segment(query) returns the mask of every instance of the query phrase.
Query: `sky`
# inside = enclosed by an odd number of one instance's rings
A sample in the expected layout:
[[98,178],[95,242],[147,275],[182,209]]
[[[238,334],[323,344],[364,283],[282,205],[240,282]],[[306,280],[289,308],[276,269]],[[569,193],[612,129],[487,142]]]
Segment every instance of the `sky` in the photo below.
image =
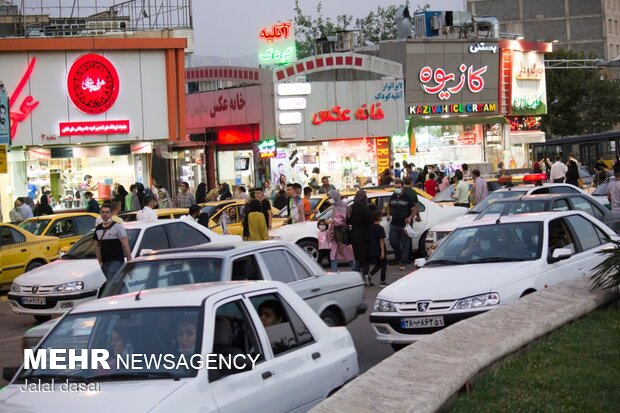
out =
[[[195,54],[202,56],[212,56],[231,57],[257,54],[258,34],[260,26],[270,26],[278,21],[285,21],[294,19],[294,0],[193,0],[193,20],[195,40]],[[396,0],[322,0],[322,13],[325,18],[330,17],[334,22],[336,17],[341,14],[353,14],[353,20],[366,16],[371,10],[375,10],[379,6],[399,5],[404,4],[404,0],[400,1]],[[429,3],[432,10],[464,10],[463,5],[467,1],[459,0],[410,0],[410,11],[414,11],[417,7]],[[300,6],[304,14],[311,14],[316,15],[317,0],[299,0]]]

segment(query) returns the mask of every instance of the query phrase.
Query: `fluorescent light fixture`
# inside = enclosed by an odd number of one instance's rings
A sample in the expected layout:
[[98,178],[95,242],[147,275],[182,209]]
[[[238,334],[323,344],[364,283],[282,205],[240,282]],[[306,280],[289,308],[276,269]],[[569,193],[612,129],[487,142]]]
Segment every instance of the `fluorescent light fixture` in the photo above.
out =
[[311,83],[278,83],[277,86],[277,94],[280,96],[310,95],[311,91]]
[[299,110],[306,109],[307,105],[307,100],[303,97],[294,97],[290,98],[278,98],[278,110]]
[[302,122],[302,116],[301,112],[286,112],[282,113],[278,113],[278,121],[280,125],[286,125],[301,124]]

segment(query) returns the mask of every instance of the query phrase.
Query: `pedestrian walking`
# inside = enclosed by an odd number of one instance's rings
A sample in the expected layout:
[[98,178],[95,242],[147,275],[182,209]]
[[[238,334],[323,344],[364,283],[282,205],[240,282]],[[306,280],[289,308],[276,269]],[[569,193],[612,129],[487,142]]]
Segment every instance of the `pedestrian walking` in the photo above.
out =
[[86,208],[86,212],[96,213],[100,213],[100,208],[98,202],[94,198],[94,196],[92,192],[88,191],[85,194],[86,201],[87,203]]
[[190,221],[197,222],[199,217],[201,213],[201,208],[198,204],[194,204],[189,207],[188,214],[181,217],[180,219]]
[[318,194],[327,194],[331,191],[336,190],[335,186],[330,183],[329,181],[329,177],[325,176],[321,178],[322,184],[318,189]]
[[444,172],[442,171],[443,172],[439,172],[439,181],[438,188],[440,192],[441,192],[447,188],[449,187],[450,183],[448,178]]
[[211,201],[215,201],[217,200],[221,190],[221,186],[218,182],[215,187],[208,192],[207,197],[207,202]]
[[367,195],[365,191],[361,189],[356,192],[353,203],[347,212],[347,224],[351,226],[351,242],[355,260],[353,270],[361,272],[363,277],[368,277],[369,269],[368,250],[369,246],[368,239],[368,235],[369,229],[373,222],[368,203]]
[[468,208],[470,207],[469,193],[470,193],[469,185],[464,181],[464,177],[462,171],[457,169],[455,173],[454,179],[456,180],[455,190],[451,197],[455,200],[455,206],[458,206]]
[[436,195],[437,191],[437,184],[435,180],[436,176],[433,172],[432,172],[427,175],[427,178],[424,184],[424,189],[426,193],[433,197]]
[[331,269],[333,272],[337,272],[338,259],[340,257],[353,264],[353,252],[349,244],[347,245],[346,235],[347,229],[347,202],[342,199],[340,193],[336,190],[331,190],[328,194],[330,203],[333,203],[333,213],[330,222],[330,236],[331,250],[330,255],[331,265]]
[[302,200],[303,201],[304,209],[304,217],[306,221],[309,221],[316,212],[312,207],[311,203],[310,198],[314,190],[310,187],[305,187],[303,190],[304,196]]
[[272,187],[271,183],[268,179],[264,181],[263,186],[263,191],[265,199],[266,199],[272,204],[273,204],[277,194],[277,192],[273,186]]
[[157,203],[152,197],[147,195],[144,199],[145,205],[143,209],[137,212],[136,217],[136,221],[142,221],[153,222],[157,221],[158,217],[154,209]]
[[10,210],[9,214],[9,218],[10,222],[14,224],[18,224],[24,221],[25,220],[24,215],[24,213],[22,207],[24,205],[23,200],[23,198],[19,197],[15,200],[14,204],[14,208]]
[[304,221],[304,209],[303,202],[300,196],[301,185],[296,183],[287,185],[288,205],[288,223],[292,224]]
[[39,203],[36,207],[34,212],[34,216],[52,215],[54,213],[52,208],[49,204],[48,198],[47,195],[42,195]]
[[570,184],[578,188],[579,188],[579,171],[577,161],[571,158],[567,163],[566,168],[565,183]]
[[173,202],[169,195],[168,191],[165,188],[161,187],[158,190],[158,207],[161,209],[168,208],[172,208],[173,206]]
[[472,186],[471,193],[471,202],[474,206],[477,205],[485,199],[488,195],[487,183],[481,176],[481,172],[477,169],[472,170],[472,177],[474,178],[474,182]]
[[207,187],[206,183],[203,182],[198,185],[195,196],[196,202],[196,204],[201,204],[206,202],[207,200]]
[[317,228],[319,229],[318,236],[318,247],[319,249],[318,254],[317,261],[321,266],[325,258],[327,258],[329,266],[331,267],[331,258],[330,260],[331,248],[330,235],[328,231],[329,227],[325,219],[320,219],[317,224]]
[[554,183],[564,183],[566,173],[568,168],[561,160],[561,156],[557,155],[556,160],[551,167],[550,174],[550,180]]
[[123,211],[125,208],[125,200],[128,194],[128,193],[124,186],[120,184],[116,183],[115,184],[115,189],[112,194],[113,196],[113,201],[116,202],[120,202]]
[[130,191],[125,198],[125,210],[128,212],[137,211],[141,209],[140,206],[139,200],[137,194],[137,187],[134,183],[130,187]]
[[620,167],[614,169],[615,180],[609,182],[608,189],[607,197],[611,205],[611,210],[616,213],[620,213]]
[[[265,197],[264,191],[260,188],[255,188],[254,193],[254,198],[260,203],[261,207],[261,211],[265,217],[265,221],[267,225],[267,229],[270,230],[272,227],[273,216],[271,208],[271,204]],[[245,210],[249,207],[248,203],[245,209],[244,207],[244,216],[248,215]]]
[[386,168],[382,173],[380,178],[379,185],[382,186],[388,186],[392,184],[393,180],[391,173],[389,168]]
[[388,262],[385,245],[385,240],[386,236],[384,228],[380,225],[382,218],[382,210],[374,210],[372,213],[373,223],[369,229],[369,262],[374,265],[364,282],[369,286],[375,285],[372,282],[372,277],[380,270],[380,282],[379,286],[383,287],[387,286],[386,275]]
[[177,196],[176,206],[179,208],[189,208],[191,205],[196,204],[196,199],[194,195],[189,191],[189,184],[186,182],[181,182]]
[[96,226],[94,233],[94,238],[96,242],[95,253],[98,262],[107,280],[110,281],[123,264],[125,259],[131,260],[131,252],[128,241],[126,232],[123,224],[117,223],[112,220],[112,205],[109,203],[104,203],[101,208],[101,214],[102,222]]
[[248,212],[245,216],[243,223],[243,236],[244,240],[253,241],[268,240],[269,236],[267,228],[267,224],[262,209],[261,202],[255,199],[249,202],[248,208]]
[[230,187],[228,183],[222,183],[221,185],[221,189],[220,194],[218,198],[219,201],[233,199],[233,196],[231,192]]
[[386,219],[390,223],[389,236],[389,240],[395,255],[396,260],[400,262],[400,270],[406,269],[409,262],[409,258],[411,250],[411,239],[407,234],[405,230],[405,226],[412,223],[418,212],[416,204],[403,190],[403,180],[396,180],[394,193],[389,200]]

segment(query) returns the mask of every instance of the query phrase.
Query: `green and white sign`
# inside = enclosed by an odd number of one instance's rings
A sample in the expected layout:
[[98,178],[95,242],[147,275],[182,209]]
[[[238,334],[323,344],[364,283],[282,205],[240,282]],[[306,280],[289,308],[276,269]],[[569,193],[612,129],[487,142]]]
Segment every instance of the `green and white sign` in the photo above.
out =
[[295,44],[294,29],[292,22],[279,22],[269,27],[260,27],[258,35],[258,63],[263,66],[288,64],[297,60]]

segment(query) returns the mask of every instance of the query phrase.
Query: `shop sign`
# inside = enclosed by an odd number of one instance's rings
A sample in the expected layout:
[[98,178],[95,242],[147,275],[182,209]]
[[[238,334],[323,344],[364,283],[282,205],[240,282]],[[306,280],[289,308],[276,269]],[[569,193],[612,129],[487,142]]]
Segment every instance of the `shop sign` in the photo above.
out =
[[375,96],[375,100],[380,101],[399,100],[403,98],[404,94],[404,83],[401,79],[401,81],[391,82],[386,82],[384,86],[382,91],[378,92]]
[[[312,118],[312,123],[315,125],[319,125],[325,122],[332,122],[347,121],[351,120],[350,115],[350,109],[342,109],[339,105],[334,105],[331,110],[325,110],[315,113]],[[371,104],[370,109],[368,109],[367,104],[364,104],[355,111],[355,119],[363,121],[370,119],[377,120],[383,119],[385,115],[381,107],[381,103]]]
[[[18,125],[29,117],[31,112],[38,106],[39,101],[35,101],[33,97],[29,95],[22,100],[18,111],[10,112],[10,133],[11,140],[15,137],[18,129]],[[27,69],[14,90],[9,100],[9,107],[14,108],[16,107],[16,101],[20,95],[26,84],[29,80],[34,68],[37,59],[33,57],[28,65]]]
[[212,106],[209,112],[211,118],[215,118],[218,112],[225,112],[229,109],[232,111],[242,110],[245,106],[246,102],[241,91],[241,93],[237,92],[235,96],[230,96],[230,101],[226,99],[224,95],[220,95],[217,100],[217,103]]
[[0,144],[0,174],[4,174],[8,173],[8,169],[7,154],[8,145],[4,144]]
[[518,115],[541,115],[547,113],[546,100],[546,87],[544,65],[544,57],[543,53],[533,52],[512,51],[512,79],[511,90],[512,94],[511,99],[511,114]]
[[284,126],[279,128],[279,137],[282,139],[293,139],[297,137],[297,128],[288,126]]
[[540,80],[544,78],[545,71],[544,66],[535,63],[528,65],[522,63],[519,68],[518,72],[516,74],[516,80]]
[[276,156],[276,140],[274,139],[268,139],[261,141],[258,146],[259,154],[260,154],[260,158],[272,158]]
[[59,125],[60,136],[91,135],[127,134],[130,132],[129,124],[129,120],[112,120],[110,121],[96,121],[74,122],[60,122]]
[[311,83],[279,83],[276,87],[277,95],[281,96],[309,95],[312,91]]
[[0,83],[0,144],[10,145],[10,118],[9,99],[7,94],[4,88],[2,83]]
[[117,100],[120,88],[119,77],[115,68],[111,62],[103,56],[95,54],[88,54],[80,57],[72,64],[67,77],[67,88],[69,96],[73,104],[81,111],[87,114],[93,115],[106,112]]
[[475,54],[481,51],[486,52],[497,53],[497,46],[496,44],[492,45],[483,43],[484,42],[480,42],[473,45],[469,46],[469,52],[473,54]]
[[517,116],[515,117],[509,117],[508,120],[510,124],[510,130],[514,132],[515,131],[542,131],[541,120],[542,118],[539,116]]
[[[442,100],[448,100],[453,94],[460,93],[466,84],[468,88],[472,93],[478,93],[484,89],[485,82],[482,76],[487,70],[487,66],[484,66],[479,69],[475,70],[473,65],[468,66],[462,63],[459,67],[460,75],[457,83],[449,87],[448,82],[455,82],[456,76],[454,73],[448,73],[442,68],[438,68],[434,70],[428,66],[423,67],[419,73],[419,78],[422,84],[423,90],[428,94],[436,94]],[[435,83],[434,85],[426,85],[431,81]]]
[[497,110],[497,105],[493,103],[494,104],[462,104],[440,105],[409,106],[409,111],[407,112],[411,115],[424,115],[447,114],[477,113],[495,113]]
[[388,137],[382,137],[376,139],[377,158],[378,172],[379,179],[381,179],[381,175],[384,170],[390,168],[390,146]]
[[272,25],[271,27],[262,27],[259,31],[258,38],[259,42],[258,51],[258,61],[260,65],[274,65],[287,64],[297,60],[295,43],[294,28],[292,22],[281,22]]

